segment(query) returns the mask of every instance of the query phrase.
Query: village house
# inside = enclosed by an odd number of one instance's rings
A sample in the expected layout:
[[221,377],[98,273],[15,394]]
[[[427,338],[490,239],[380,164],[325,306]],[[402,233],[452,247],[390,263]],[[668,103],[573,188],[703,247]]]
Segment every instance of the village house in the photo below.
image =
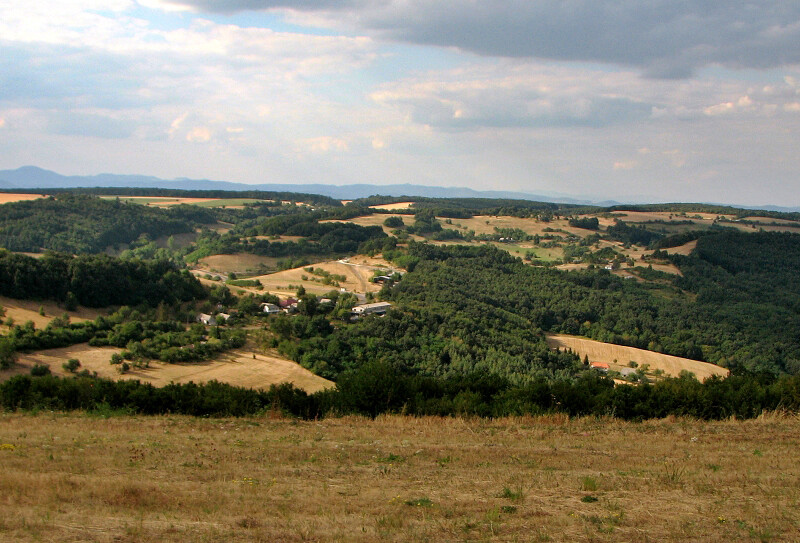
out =
[[260,303],[260,307],[263,312],[269,314],[276,314],[281,312],[281,308],[275,304],[269,303]]
[[214,326],[217,324],[217,320],[212,315],[201,313],[197,317],[197,321],[205,325]]
[[352,314],[357,317],[373,314],[380,315],[384,314],[391,308],[391,304],[387,302],[377,302],[375,303],[365,304],[353,307],[352,310]]

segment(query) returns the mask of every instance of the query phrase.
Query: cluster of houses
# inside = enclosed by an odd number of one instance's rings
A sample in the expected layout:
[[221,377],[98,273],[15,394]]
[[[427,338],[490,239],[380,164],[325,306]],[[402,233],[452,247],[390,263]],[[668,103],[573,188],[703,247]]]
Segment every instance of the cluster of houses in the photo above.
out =
[[[261,303],[260,308],[262,312],[268,315],[281,314],[279,313],[292,314],[298,312],[298,306],[300,301],[289,296],[288,298],[280,300],[278,304],[268,303]],[[358,305],[352,308],[351,315],[352,318],[357,318],[369,315],[383,315],[392,307],[390,303],[386,302],[376,302],[372,303]],[[213,315],[204,313],[200,313],[197,317],[197,321],[205,325],[214,326],[228,321],[232,315],[226,313],[220,312]],[[332,300],[328,298],[320,298],[318,301],[319,305],[333,304]]]
[[206,314],[201,312],[197,317],[197,321],[203,324],[211,326],[215,326],[222,322],[227,322],[233,315],[221,312],[214,315]]

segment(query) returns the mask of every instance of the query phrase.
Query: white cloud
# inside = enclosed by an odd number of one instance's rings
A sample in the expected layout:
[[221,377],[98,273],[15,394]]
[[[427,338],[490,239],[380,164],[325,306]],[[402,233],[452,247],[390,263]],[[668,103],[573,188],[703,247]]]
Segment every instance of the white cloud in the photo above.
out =
[[635,161],[631,160],[621,161],[614,162],[613,167],[614,170],[632,170],[639,164]]
[[197,143],[206,143],[210,141],[212,137],[212,131],[207,127],[201,126],[197,126],[190,129],[186,135],[186,140],[190,142]]
[[326,153],[332,151],[347,151],[349,147],[347,142],[342,138],[327,136],[320,136],[322,137],[308,138],[302,142],[307,149],[315,153]]

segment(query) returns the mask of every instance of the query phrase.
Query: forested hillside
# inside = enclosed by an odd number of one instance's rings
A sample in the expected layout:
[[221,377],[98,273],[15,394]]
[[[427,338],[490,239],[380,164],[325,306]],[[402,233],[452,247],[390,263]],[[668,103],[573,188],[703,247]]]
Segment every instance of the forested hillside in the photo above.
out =
[[[337,391],[308,396],[287,390],[260,397],[226,389],[225,393],[249,398],[250,406],[282,401],[295,415],[312,416],[333,412],[377,413],[400,410],[421,414],[475,413],[485,415],[564,410],[572,414],[613,412],[632,418],[687,412],[701,417],[752,416],[764,408],[797,404],[796,380],[784,374],[800,374],[800,287],[793,277],[800,268],[800,234],[758,231],[757,227],[797,229],[792,217],[733,215],[730,209],[706,208],[704,216],[686,216],[687,205],[672,211],[618,211],[513,201],[424,200],[413,205],[414,221],[377,215],[365,205],[387,200],[382,198],[318,208],[270,200],[214,209],[182,204],[168,209],[66,193],[48,199],[0,205],[0,295],[18,299],[54,300],[68,308],[80,305],[107,309],[108,315],[90,322],[72,323],[65,316],[54,319],[43,329],[6,319],[7,334],[0,339],[1,366],[13,366],[16,353],[79,343],[123,349],[113,362],[147,367],[148,361],[187,362],[211,359],[221,351],[250,343],[252,349],[282,354],[337,384]],[[316,289],[313,261],[346,258],[356,254],[383,255],[382,267],[375,270],[385,286],[360,291],[358,295],[390,301],[393,308],[383,317],[350,318],[357,294],[335,290],[309,294],[302,285],[281,283],[282,299],[249,276],[216,276],[194,269],[208,287],[184,269],[200,259],[237,254],[271,260],[272,269],[307,265],[295,277]],[[734,378],[701,384],[687,376],[677,381],[639,374],[638,386],[620,390],[571,352],[550,350],[545,333],[570,334],[718,364],[730,369]],[[184,245],[154,243],[154,237],[192,231]],[[258,304],[284,301],[289,315],[266,316]],[[559,261],[576,267],[566,271],[530,254],[544,255],[560,250]],[[9,250],[38,250],[58,246],[66,252],[47,251],[36,259]],[[56,385],[47,405],[69,407]],[[216,324],[195,322],[205,312],[224,314]],[[99,253],[116,244],[128,246],[118,258]],[[297,299],[294,307],[285,299],[287,288]],[[231,413],[214,397],[219,413]],[[162,394],[138,388],[133,394]],[[505,213],[502,218],[482,213]]]
[[[539,376],[568,377],[581,370],[576,358],[547,351],[542,331],[582,335],[602,341],[633,346],[723,365],[735,371],[797,372],[800,358],[800,295],[795,287],[775,287],[766,294],[757,288],[761,283],[785,284],[787,269],[776,264],[800,250],[800,238],[790,234],[766,235],[785,250],[746,234],[726,233],[722,239],[710,238],[702,245],[715,247],[714,254],[725,254],[727,243],[740,246],[758,262],[756,279],[742,277],[740,281],[719,274],[725,271],[705,260],[702,250],[698,256],[675,258],[687,275],[674,281],[686,291],[668,286],[656,288],[617,277],[604,270],[565,272],[528,266],[501,250],[487,247],[436,247],[425,244],[411,244],[408,254],[417,263],[396,287],[383,292],[399,308],[384,319],[368,319],[340,329],[326,337],[302,340],[296,347],[285,345],[284,350],[315,371],[333,379],[340,372],[378,358],[426,375],[453,375],[477,371],[494,373],[520,382]],[[737,284],[726,301],[708,295],[709,290],[725,292],[727,281]]]
[[192,231],[200,225],[216,221],[212,214],[200,208],[184,206],[173,209],[165,210],[91,197],[66,193],[50,198],[4,204],[0,209],[0,247],[15,251],[37,252],[47,250],[75,253],[94,253],[101,252],[110,246],[129,243],[146,233],[151,239]]

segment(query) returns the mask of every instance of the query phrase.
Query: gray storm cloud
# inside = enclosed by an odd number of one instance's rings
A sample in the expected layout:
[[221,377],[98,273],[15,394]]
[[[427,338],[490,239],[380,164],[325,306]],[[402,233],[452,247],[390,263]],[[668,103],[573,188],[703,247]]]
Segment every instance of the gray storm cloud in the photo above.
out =
[[699,67],[716,64],[732,68],[768,68],[800,63],[800,3],[768,0],[754,1],[706,1],[574,0],[456,1],[438,2],[426,0],[386,1],[380,2],[313,0],[294,2],[262,0],[168,0],[172,3],[186,5],[202,11],[229,13],[245,10],[289,10],[323,17],[336,24],[382,38],[404,42],[457,48],[481,55],[609,63],[638,67],[649,76],[667,78],[689,77]]

